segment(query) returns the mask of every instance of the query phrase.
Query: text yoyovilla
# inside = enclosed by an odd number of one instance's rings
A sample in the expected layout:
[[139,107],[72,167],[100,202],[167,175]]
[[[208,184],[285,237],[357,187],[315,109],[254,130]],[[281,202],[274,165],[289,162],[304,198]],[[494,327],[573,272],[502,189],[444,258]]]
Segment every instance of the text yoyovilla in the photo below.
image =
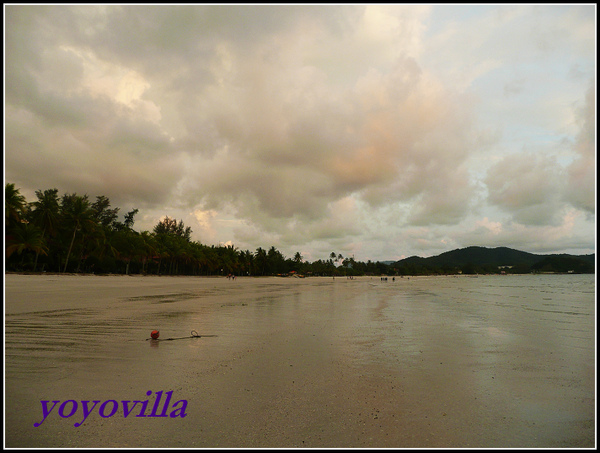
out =
[[[132,401],[128,401],[107,400],[103,402],[99,400],[83,400],[79,402],[75,400],[67,400],[61,403],[60,400],[49,401],[45,400],[40,401],[42,408],[43,417],[42,421],[38,423],[34,423],[34,427],[39,427],[53,411],[56,407],[56,412],[60,418],[69,418],[76,415],[81,405],[82,411],[78,417],[82,417],[82,421],[73,425],[78,428],[97,408],[98,415],[103,418],[109,418],[116,414],[120,406],[122,407],[124,419],[133,413],[135,417],[169,417],[174,418],[179,417],[183,418],[186,417],[187,400],[179,400],[170,407],[173,391],[169,391],[165,392],[166,398],[161,409],[161,402],[163,391],[155,392],[156,396],[151,412],[147,414],[149,400],[142,401],[138,400]],[[146,395],[151,396],[153,391],[148,391]]]

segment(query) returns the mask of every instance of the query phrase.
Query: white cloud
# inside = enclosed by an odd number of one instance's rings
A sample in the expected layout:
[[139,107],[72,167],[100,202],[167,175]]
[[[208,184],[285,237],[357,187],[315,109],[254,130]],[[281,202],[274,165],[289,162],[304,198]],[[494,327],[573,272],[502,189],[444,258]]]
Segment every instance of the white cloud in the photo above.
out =
[[[586,7],[475,6],[383,5],[306,5],[46,6],[6,5],[6,178],[30,194],[40,187],[108,196],[115,206],[127,205],[147,210],[136,227],[148,229],[162,215],[186,219],[198,240],[235,243],[252,250],[273,245],[316,257],[330,248],[365,254],[364,259],[437,252],[475,242],[533,247],[542,235],[588,250],[595,245],[589,233],[595,214],[595,90],[582,91],[581,81],[595,78],[595,25]],[[567,211],[577,218],[572,229],[563,228]],[[528,234],[510,234],[521,229]]]
[[596,193],[596,174],[597,164],[596,137],[595,133],[596,129],[596,118],[595,114],[596,104],[595,87],[594,83],[590,83],[590,87],[586,94],[585,103],[578,113],[580,130],[576,137],[575,150],[577,156],[575,160],[568,169],[568,179],[569,185],[567,193],[568,200],[575,206],[582,209],[590,215],[595,215]]

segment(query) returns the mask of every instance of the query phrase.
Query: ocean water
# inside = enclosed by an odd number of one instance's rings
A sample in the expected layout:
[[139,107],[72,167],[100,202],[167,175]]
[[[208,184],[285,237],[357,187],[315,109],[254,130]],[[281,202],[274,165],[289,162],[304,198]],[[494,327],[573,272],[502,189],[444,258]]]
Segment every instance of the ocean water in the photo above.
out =
[[470,425],[474,432],[488,419],[487,438],[478,445],[511,446],[592,446],[595,441],[596,324],[595,275],[519,275],[515,276],[442,277],[402,279],[401,284],[378,283],[363,301],[370,309],[369,320],[355,328],[354,343],[360,346],[351,356],[360,357],[366,362],[383,362],[408,379],[410,391],[426,400],[428,395],[435,394],[438,408],[457,411],[474,404],[479,405],[479,419],[464,418],[461,426]]
[[[376,277],[291,279],[287,278],[190,278],[5,275],[5,367],[7,446],[213,446],[227,438],[236,446],[304,447],[310,421],[295,429],[289,420],[316,420],[314,407],[319,406],[334,423],[328,436],[310,438],[313,446],[372,446],[376,447],[429,446],[481,447],[594,446],[595,440],[596,318],[595,275],[539,275],[388,278],[385,282]],[[175,441],[171,430],[155,423],[131,427],[128,435],[115,419],[92,421],[78,429],[66,428],[69,420],[49,417],[40,428],[32,428],[41,418],[40,400],[147,399],[145,392],[172,389],[189,399],[191,413],[176,429],[196,432],[198,419],[211,412],[202,437]],[[363,400],[333,389],[330,375],[360,390]],[[343,418],[363,416],[371,398],[379,403],[377,415],[365,421]],[[259,415],[270,404],[290,418]],[[287,438],[269,429],[270,437],[257,435],[279,423]],[[150,341],[149,333],[160,329],[161,339],[180,338],[173,341]],[[252,405],[254,422],[230,414],[246,414]],[[187,338],[192,330],[208,337]],[[397,428],[399,419],[411,430]],[[362,432],[350,428],[360,421]],[[375,426],[386,415],[389,423]],[[295,388],[280,387],[294,381]]]

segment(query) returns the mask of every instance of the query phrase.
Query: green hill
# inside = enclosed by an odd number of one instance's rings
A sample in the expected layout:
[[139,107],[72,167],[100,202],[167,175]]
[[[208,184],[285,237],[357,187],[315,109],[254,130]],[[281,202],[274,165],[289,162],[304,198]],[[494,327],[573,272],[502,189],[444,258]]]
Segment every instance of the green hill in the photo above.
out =
[[449,251],[433,257],[425,258],[414,256],[393,263],[391,267],[396,268],[400,274],[410,275],[455,273],[460,272],[469,274],[478,273],[496,273],[500,272],[515,273],[547,272],[595,273],[595,255],[539,255],[503,247],[491,248],[472,246],[466,248]]

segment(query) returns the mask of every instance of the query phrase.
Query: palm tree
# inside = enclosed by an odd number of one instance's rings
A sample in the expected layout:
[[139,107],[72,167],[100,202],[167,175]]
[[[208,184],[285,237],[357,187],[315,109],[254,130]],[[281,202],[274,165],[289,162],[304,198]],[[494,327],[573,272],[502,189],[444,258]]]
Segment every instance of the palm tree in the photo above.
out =
[[87,195],[82,196],[72,195],[65,195],[63,198],[63,207],[65,218],[73,224],[73,234],[67,255],[63,272],[66,272],[68,263],[75,239],[77,231],[81,229],[85,225],[95,224],[92,219],[93,212],[90,208],[90,204]]
[[19,189],[16,189],[14,183],[7,183],[5,186],[5,223],[6,227],[12,226],[16,223],[20,223],[23,219],[27,210],[27,204],[24,196],[19,193]]
[[278,274],[284,272],[284,265],[285,259],[282,253],[277,250],[275,246],[272,246],[267,253],[267,260],[270,273],[274,273]]
[[238,270],[240,266],[240,258],[237,249],[234,245],[226,245],[222,250],[222,255],[223,265],[228,271],[228,273],[239,274]]
[[264,275],[265,271],[265,267],[267,263],[267,252],[263,249],[260,247],[256,249],[255,257],[255,261],[259,270],[260,270],[261,275]]
[[147,270],[147,262],[153,259],[156,254],[156,244],[154,238],[150,232],[146,231],[141,231],[140,236],[141,241],[140,243],[142,258],[142,273],[146,274]]
[[245,250],[245,251],[240,252],[240,259],[242,267],[242,270],[245,271],[245,275],[249,275],[254,273],[253,264],[254,266],[254,255],[249,250]]
[[6,252],[6,258],[8,259],[16,251],[20,256],[24,250],[30,250],[38,253],[47,254],[47,247],[40,231],[36,226],[29,223],[23,223],[14,229],[13,234],[7,245]]
[[297,272],[300,272],[303,259],[303,258],[300,252],[296,252],[293,259],[294,266],[294,270]]
[[99,228],[95,233],[91,240],[94,244],[93,254],[95,255],[100,262],[106,260],[117,259],[119,256],[119,251],[116,245],[119,238],[119,232],[117,231],[106,228]]
[[[32,217],[35,224],[42,228],[42,239],[45,239],[46,231],[52,236],[55,232],[57,227],[59,212],[58,189],[50,189],[43,192],[38,190],[35,193],[38,199],[38,201],[32,203],[33,208],[32,213]],[[39,250],[36,254],[33,270],[35,273],[39,254]]]

